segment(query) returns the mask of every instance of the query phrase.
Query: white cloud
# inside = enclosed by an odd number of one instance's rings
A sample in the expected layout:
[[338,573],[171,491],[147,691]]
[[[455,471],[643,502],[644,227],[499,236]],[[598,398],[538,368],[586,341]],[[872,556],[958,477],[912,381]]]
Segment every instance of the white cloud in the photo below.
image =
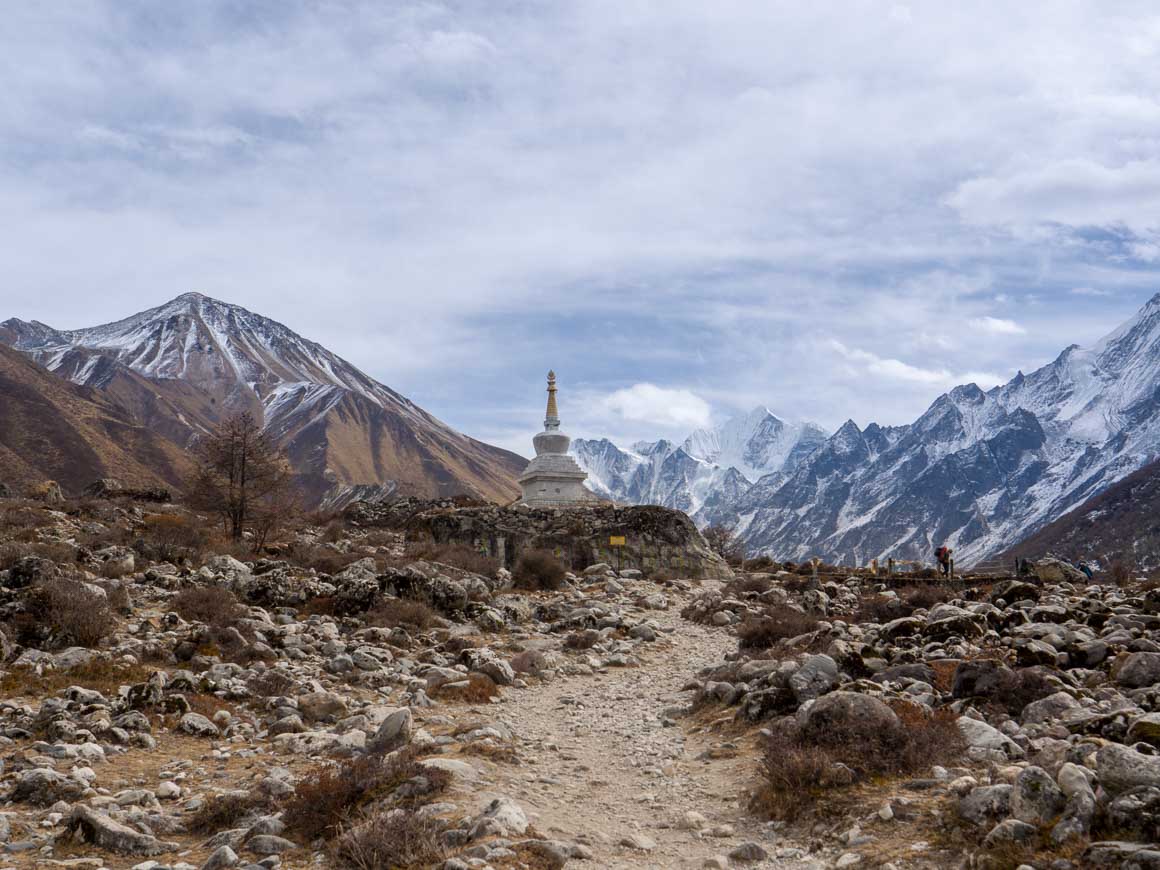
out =
[[982,316],[968,320],[968,326],[972,329],[984,333],[994,335],[1022,335],[1026,333],[1025,329],[1013,320],[998,318],[990,316]]
[[1070,290],[1071,295],[1095,297],[1107,297],[1113,295],[1108,290],[1085,286],[1083,287],[1075,287]]
[[842,357],[861,366],[861,371],[880,378],[947,388],[967,383],[975,383],[981,387],[986,388],[1005,382],[1003,378],[994,374],[983,372],[968,372],[956,374],[945,368],[925,368],[906,363],[898,359],[881,357],[873,353],[857,348],[851,348],[836,340],[831,340],[828,345]]
[[617,390],[605,398],[604,405],[608,411],[627,421],[650,424],[659,428],[686,428],[690,430],[710,425],[712,419],[710,404],[689,390],[660,387],[651,383],[637,383],[630,387]]
[[1068,158],[1014,173],[974,178],[960,184],[946,201],[970,223],[1030,228],[1042,224],[1060,224],[1076,227],[1125,226],[1140,232],[1153,232],[1160,228],[1160,160],[1135,160],[1114,167],[1086,158]]

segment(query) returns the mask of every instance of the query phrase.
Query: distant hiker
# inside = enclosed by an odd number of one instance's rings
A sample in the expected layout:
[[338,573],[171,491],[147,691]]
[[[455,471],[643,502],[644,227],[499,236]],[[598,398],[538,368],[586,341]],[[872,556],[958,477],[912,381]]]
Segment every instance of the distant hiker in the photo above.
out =
[[1093,569],[1085,562],[1080,562],[1076,567],[1082,572],[1083,572],[1089,581],[1093,580]]
[[943,577],[949,577],[950,571],[950,565],[952,550],[948,548],[945,545],[940,547],[934,552],[939,566],[939,571]]

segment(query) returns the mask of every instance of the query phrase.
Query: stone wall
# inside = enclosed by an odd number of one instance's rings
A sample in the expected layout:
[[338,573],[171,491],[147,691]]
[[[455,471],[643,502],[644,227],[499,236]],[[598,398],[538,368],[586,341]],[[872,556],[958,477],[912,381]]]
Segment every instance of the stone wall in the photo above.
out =
[[[347,512],[352,524],[402,529],[413,539],[431,538],[437,543],[461,543],[486,552],[511,569],[524,550],[543,549],[553,551],[564,564],[577,572],[597,562],[648,572],[662,570],[684,577],[728,577],[731,572],[723,560],[711,550],[691,520],[682,512],[655,506],[618,507],[606,504],[568,508],[536,509],[521,505],[502,507],[491,505],[462,506],[449,500],[426,501],[406,499],[387,504],[357,504]],[[625,547],[612,547],[609,539],[616,536],[625,538]]]

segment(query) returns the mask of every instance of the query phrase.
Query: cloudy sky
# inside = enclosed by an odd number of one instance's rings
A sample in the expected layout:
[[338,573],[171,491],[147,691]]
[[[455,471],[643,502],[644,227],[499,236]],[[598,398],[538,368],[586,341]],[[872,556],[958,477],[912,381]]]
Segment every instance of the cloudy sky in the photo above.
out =
[[756,405],[826,425],[909,422],[950,385],[972,380],[986,388],[1110,330],[1160,288],[1160,11],[1153,2],[948,3],[594,0],[438,2],[148,2],[9,3],[0,37],[0,319],[12,314],[66,328],[112,320],[192,290],[247,306],[316,339],[468,433],[524,451],[542,412],[544,370],[560,372],[564,421],[573,435],[672,436]]

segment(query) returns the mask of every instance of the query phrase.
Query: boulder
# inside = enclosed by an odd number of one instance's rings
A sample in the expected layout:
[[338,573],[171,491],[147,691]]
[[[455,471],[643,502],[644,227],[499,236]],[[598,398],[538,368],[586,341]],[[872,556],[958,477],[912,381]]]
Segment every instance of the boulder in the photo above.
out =
[[1063,560],[1051,557],[1046,557],[1036,561],[1033,565],[1032,569],[1037,579],[1043,583],[1069,583],[1084,584],[1088,582],[1086,575],[1078,569]]
[[854,727],[894,731],[901,727],[897,716],[884,702],[868,695],[845,691],[836,691],[826,695],[799,710],[797,716],[804,738],[813,742],[823,740],[832,733]]
[[1021,715],[1022,722],[1026,724],[1047,723],[1059,718],[1065,711],[1080,707],[1079,703],[1070,695],[1061,691],[1027,705]]
[[815,699],[831,691],[838,683],[839,671],[836,663],[829,655],[810,655],[805,662],[789,679],[789,685],[799,703]]
[[1118,795],[1133,789],[1148,787],[1160,788],[1160,757],[1145,755],[1121,744],[1108,743],[1096,753],[1096,769],[1100,785],[1109,795]]
[[1032,825],[1041,825],[1053,819],[1063,811],[1066,801],[1063,793],[1049,774],[1040,767],[1031,766],[1022,770],[1016,778],[1011,796],[1011,814],[1014,818]]
[[156,837],[145,834],[114,820],[107,815],[84,805],[75,805],[69,815],[65,834],[76,839],[122,855],[152,856],[176,850],[178,844],[159,841]]
[[413,727],[413,717],[409,708],[404,707],[392,711],[386,716],[374,735],[368,743],[368,751],[378,753],[384,753],[393,751],[409,743],[412,735]]
[[1126,656],[1122,662],[1118,662],[1115,671],[1115,679],[1118,684],[1127,688],[1145,688],[1160,683],[1160,652],[1134,652]]

